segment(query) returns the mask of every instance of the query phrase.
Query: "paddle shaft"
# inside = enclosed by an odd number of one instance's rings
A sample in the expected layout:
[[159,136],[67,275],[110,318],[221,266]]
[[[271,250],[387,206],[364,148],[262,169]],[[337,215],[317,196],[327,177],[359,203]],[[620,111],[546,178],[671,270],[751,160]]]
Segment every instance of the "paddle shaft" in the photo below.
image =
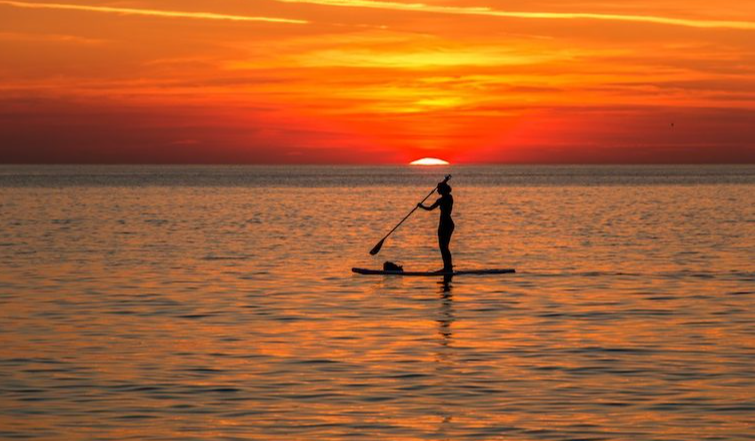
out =
[[[419,207],[417,205],[387,234],[381,240],[381,242],[388,238],[391,234],[411,216]],[[435,193],[436,189],[433,189],[419,204],[423,203],[431,196]],[[452,176],[448,174],[442,182],[446,184],[451,177]]]

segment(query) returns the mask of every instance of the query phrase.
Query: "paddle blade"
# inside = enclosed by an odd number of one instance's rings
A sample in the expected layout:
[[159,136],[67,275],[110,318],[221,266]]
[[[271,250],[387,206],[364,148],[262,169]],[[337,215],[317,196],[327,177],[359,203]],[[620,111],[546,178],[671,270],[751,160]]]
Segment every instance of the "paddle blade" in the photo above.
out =
[[382,239],[382,240],[378,242],[372,250],[370,250],[370,255],[374,255],[373,256],[379,253],[382,247],[385,240],[386,239]]

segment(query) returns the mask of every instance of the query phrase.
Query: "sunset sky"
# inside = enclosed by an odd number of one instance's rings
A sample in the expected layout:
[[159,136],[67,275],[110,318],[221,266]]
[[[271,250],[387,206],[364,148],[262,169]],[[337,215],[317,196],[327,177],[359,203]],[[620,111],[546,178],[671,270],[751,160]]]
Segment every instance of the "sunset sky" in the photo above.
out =
[[61,0],[57,2],[0,0],[0,163],[406,163],[428,155],[457,163],[755,163],[755,2],[738,0],[517,0],[391,0],[151,0],[131,1]]

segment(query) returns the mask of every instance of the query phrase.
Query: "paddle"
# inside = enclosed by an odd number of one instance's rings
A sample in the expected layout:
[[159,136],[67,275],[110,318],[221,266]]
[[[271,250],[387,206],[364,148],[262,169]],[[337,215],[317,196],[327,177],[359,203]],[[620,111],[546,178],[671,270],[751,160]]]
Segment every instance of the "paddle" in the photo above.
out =
[[[370,251],[370,255],[375,255],[379,253],[382,247],[385,240],[402,224],[410,217],[413,212],[417,210],[418,206],[415,206],[395,227],[374,246]],[[436,191],[437,187],[431,191],[420,203],[421,204],[423,203]],[[447,175],[442,182],[446,184],[452,175]]]

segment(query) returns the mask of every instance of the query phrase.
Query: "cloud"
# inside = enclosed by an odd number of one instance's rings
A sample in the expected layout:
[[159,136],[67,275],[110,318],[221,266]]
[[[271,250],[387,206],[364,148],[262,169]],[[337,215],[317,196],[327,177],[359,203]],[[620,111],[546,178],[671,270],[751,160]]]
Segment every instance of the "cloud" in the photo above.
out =
[[51,3],[32,3],[0,0],[0,5],[12,6],[13,7],[31,9],[50,9],[106,13],[126,15],[134,15],[173,18],[184,18],[208,20],[217,20],[247,22],[267,22],[293,24],[308,24],[309,22],[305,20],[282,18],[254,16],[233,15],[203,12],[190,12],[157,10],[113,7],[78,5]]
[[107,43],[106,40],[86,38],[73,35],[55,34],[36,34],[26,33],[0,32],[0,41],[19,42],[31,42],[54,43],[63,43],[89,45],[97,45]]
[[326,6],[349,7],[437,13],[459,15],[467,15],[530,19],[582,19],[649,23],[700,28],[721,28],[751,30],[755,30],[755,22],[719,20],[700,20],[647,15],[604,14],[600,13],[513,12],[503,11],[485,7],[449,6],[441,6],[418,3],[402,3],[385,1],[365,0],[276,0],[285,3],[291,3],[310,4]]

